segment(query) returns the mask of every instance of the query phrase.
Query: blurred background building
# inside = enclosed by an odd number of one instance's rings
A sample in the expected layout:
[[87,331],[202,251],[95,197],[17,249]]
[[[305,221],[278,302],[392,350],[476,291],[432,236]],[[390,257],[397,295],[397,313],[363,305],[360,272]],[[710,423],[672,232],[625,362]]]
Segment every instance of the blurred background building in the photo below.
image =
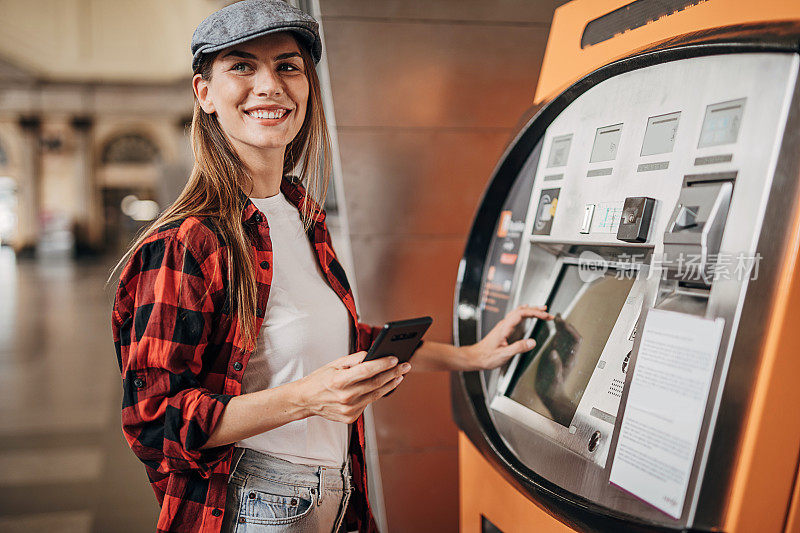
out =
[[[217,0],[0,0],[0,437],[0,531],[152,531],[158,509],[143,469],[124,443],[119,424],[120,382],[110,331],[110,311],[117,280],[103,286],[109,272],[138,230],[174,200],[187,179],[192,161],[186,128],[191,119],[192,99],[189,42],[193,29],[207,15],[231,1]],[[552,15],[560,0],[317,0],[297,3],[321,19],[327,56],[320,69],[338,153],[334,194],[328,205],[336,245],[356,288],[363,320],[374,323],[426,314],[435,318],[429,339],[451,341],[451,307],[458,264],[477,201],[521,114],[530,107]],[[377,509],[386,532],[457,531],[458,507],[456,429],[451,421],[448,377],[442,373],[414,373],[394,395],[375,404],[373,452]]]

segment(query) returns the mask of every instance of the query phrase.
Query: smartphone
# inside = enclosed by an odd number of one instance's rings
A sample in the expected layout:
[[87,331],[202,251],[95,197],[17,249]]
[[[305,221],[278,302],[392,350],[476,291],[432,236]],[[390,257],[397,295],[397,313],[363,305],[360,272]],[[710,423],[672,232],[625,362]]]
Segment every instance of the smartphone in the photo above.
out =
[[400,364],[409,361],[415,351],[422,342],[422,337],[432,324],[432,317],[426,316],[417,318],[390,322],[385,324],[368,351],[364,361],[369,361],[388,356],[396,356]]

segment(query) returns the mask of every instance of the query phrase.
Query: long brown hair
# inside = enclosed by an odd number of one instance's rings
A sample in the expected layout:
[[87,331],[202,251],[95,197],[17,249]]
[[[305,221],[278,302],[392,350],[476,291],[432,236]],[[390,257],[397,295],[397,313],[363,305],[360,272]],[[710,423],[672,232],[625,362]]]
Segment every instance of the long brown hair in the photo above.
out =
[[[253,181],[222,129],[215,114],[204,113],[195,95],[190,134],[194,163],[186,185],[176,200],[137,236],[129,248],[112,270],[107,283],[122,264],[128,261],[145,239],[160,226],[192,216],[210,217],[228,249],[228,305],[238,313],[242,336],[246,349],[253,349],[257,334],[256,321],[257,287],[250,243],[241,224],[242,204],[239,189],[252,190]],[[309,97],[304,121],[297,135],[286,147],[283,168],[284,175],[294,173],[303,180],[307,191],[300,216],[307,231],[320,211],[327,192],[331,170],[330,141],[322,104],[320,85],[310,52],[298,41],[309,86]],[[211,81],[215,53],[204,56],[194,73],[200,73],[204,80]]]

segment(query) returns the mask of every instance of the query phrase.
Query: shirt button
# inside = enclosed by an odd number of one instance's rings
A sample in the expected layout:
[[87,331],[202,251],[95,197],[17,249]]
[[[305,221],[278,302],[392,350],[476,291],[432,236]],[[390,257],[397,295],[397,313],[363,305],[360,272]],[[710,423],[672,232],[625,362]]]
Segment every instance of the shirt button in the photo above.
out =
[[259,307],[256,311],[256,316],[260,318],[260,317],[264,317],[264,310],[260,308]]
[[138,388],[142,388],[143,387],[145,383],[143,379],[139,378],[135,378],[133,381],[133,383],[134,387]]
[[260,214],[262,213],[256,213],[254,216],[254,220],[258,223],[259,223],[263,222],[263,216]]
[[269,265],[270,266],[268,261],[262,261],[260,264],[261,268],[265,270],[269,269]]
[[222,515],[222,511],[219,509],[213,509],[212,514],[213,516],[218,517],[221,515]]
[[238,371],[242,370],[243,366],[241,362],[237,361],[233,363],[233,366],[234,370]]
[[238,523],[244,523],[246,522],[246,518],[244,517],[239,517],[238,519]]
[[251,499],[255,499],[256,497],[256,496],[255,492],[250,492],[249,494],[249,498]]

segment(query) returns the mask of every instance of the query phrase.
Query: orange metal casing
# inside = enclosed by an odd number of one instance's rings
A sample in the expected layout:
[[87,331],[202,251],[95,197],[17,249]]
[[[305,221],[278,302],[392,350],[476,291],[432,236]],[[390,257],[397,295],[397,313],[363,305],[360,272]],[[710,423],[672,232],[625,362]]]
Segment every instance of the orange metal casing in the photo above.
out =
[[637,28],[615,36],[611,39],[583,49],[580,44],[584,28],[587,23],[616,9],[631,3],[631,0],[575,0],[560,7],[555,11],[534,99],[537,104],[550,99],[584,76],[602,66],[676,37],[708,29],[745,24],[796,21],[800,19],[800,3],[796,0],[700,0],[698,4]]
[[537,533],[567,533],[573,531],[533,503],[508,483],[480,453],[463,433],[459,432],[459,481],[461,497],[460,502],[460,532],[465,533],[482,533],[481,522],[483,515],[487,518],[504,533],[527,533],[533,531]]
[[[800,207],[796,201],[794,213],[786,220],[793,228],[784,259],[758,369],[754,377],[753,396],[747,417],[722,530],[732,533],[771,532],[800,533],[800,417],[795,410],[800,408],[800,387],[797,382],[800,371]],[[582,77],[606,64],[699,31],[738,25],[800,21],[800,0],[708,0],[638,28],[621,33],[606,41],[581,49],[580,40],[587,22],[628,4],[631,0],[576,0],[556,9],[534,100],[539,104],[551,99]],[[478,533],[481,529],[481,515],[485,516],[505,533],[536,531],[543,533],[572,531],[511,486],[461,433],[460,447],[461,532]]]

